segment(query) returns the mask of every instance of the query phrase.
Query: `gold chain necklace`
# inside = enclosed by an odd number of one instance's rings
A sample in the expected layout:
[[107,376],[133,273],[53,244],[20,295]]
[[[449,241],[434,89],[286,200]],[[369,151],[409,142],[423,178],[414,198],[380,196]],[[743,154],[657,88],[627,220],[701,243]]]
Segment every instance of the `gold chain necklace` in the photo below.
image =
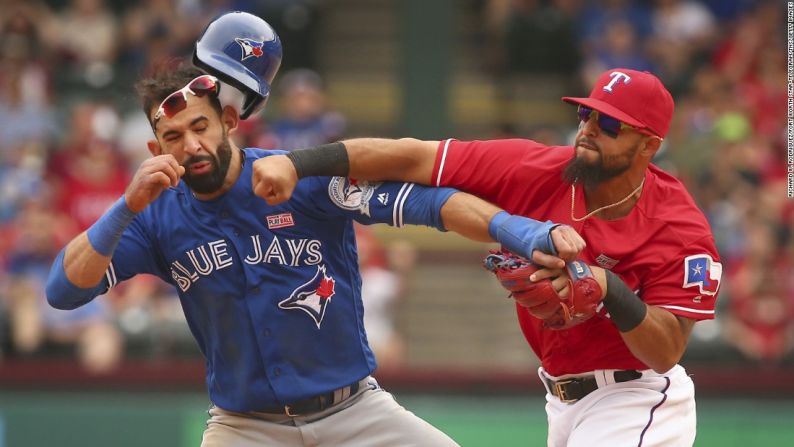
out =
[[633,196],[640,191],[644,184],[644,177],[639,186],[634,190],[627,196],[621,200],[615,203],[601,207],[591,212],[580,218],[574,217],[575,193],[575,180],[572,184],[571,203],[571,219],[576,222],[580,222],[604,210],[612,208],[620,205],[626,202]]

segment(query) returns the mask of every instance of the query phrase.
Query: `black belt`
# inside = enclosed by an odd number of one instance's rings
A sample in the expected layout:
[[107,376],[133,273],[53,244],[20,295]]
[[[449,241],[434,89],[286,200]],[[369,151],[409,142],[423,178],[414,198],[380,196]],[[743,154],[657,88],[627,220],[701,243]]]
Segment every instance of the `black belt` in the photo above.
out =
[[[544,377],[544,379],[551,393],[559,398],[564,403],[570,403],[578,401],[597,389],[598,385],[595,376],[588,376],[557,380],[557,381]],[[634,370],[620,370],[612,373],[616,383],[628,382],[642,377],[642,372]]]
[[256,411],[269,414],[281,414],[293,417],[322,411],[345,400],[353,395],[360,389],[362,382],[366,384],[366,379],[361,380],[345,387],[323,394],[319,395],[283,406],[268,408]]

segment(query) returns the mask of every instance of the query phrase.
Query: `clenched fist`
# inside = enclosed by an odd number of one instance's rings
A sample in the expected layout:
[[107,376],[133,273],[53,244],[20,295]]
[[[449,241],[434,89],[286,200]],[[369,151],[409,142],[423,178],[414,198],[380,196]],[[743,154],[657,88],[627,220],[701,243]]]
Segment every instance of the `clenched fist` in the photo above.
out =
[[181,166],[173,155],[167,154],[153,157],[146,160],[141,164],[125,192],[125,198],[127,205],[131,211],[138,213],[159,197],[163,190],[169,187],[174,187],[178,184],[179,180],[185,173],[185,167]]
[[253,163],[252,186],[254,193],[265,200],[269,205],[274,206],[289,200],[295,188],[298,181],[298,177],[293,163],[286,155],[271,155],[257,160]]

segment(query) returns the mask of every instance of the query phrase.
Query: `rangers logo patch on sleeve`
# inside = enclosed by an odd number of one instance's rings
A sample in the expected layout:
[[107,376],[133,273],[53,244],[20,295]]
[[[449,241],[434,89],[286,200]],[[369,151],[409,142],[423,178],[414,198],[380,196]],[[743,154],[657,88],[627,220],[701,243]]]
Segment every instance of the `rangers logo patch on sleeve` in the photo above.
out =
[[377,188],[382,183],[372,183],[351,178],[333,177],[329,183],[328,191],[330,198],[334,204],[340,208],[347,210],[359,210],[363,215],[370,216],[369,203]]
[[683,287],[686,288],[694,286],[699,286],[699,293],[707,295],[716,295],[719,288],[722,272],[722,264],[714,261],[710,255],[706,254],[687,256],[684,260],[684,265],[685,271]]

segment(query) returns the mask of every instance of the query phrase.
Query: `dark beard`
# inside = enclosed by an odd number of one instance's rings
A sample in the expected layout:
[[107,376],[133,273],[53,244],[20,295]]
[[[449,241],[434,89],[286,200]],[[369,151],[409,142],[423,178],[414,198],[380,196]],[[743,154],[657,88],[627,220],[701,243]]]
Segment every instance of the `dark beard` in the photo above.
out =
[[597,186],[607,180],[615,177],[627,171],[631,165],[631,160],[638,147],[635,147],[629,155],[628,153],[625,164],[608,167],[604,167],[603,157],[599,151],[599,160],[595,163],[589,163],[585,159],[577,157],[575,148],[573,157],[565,167],[562,173],[562,179],[566,182],[571,184],[578,182],[582,184],[589,189]]
[[[215,156],[209,155],[196,156],[189,159],[182,165],[186,167],[186,171],[182,179],[190,189],[199,194],[210,194],[216,192],[222,187],[229,168],[232,154],[232,149],[226,136],[223,141],[218,147]],[[205,161],[211,163],[213,168],[209,173],[193,176],[188,168],[191,164]]]

